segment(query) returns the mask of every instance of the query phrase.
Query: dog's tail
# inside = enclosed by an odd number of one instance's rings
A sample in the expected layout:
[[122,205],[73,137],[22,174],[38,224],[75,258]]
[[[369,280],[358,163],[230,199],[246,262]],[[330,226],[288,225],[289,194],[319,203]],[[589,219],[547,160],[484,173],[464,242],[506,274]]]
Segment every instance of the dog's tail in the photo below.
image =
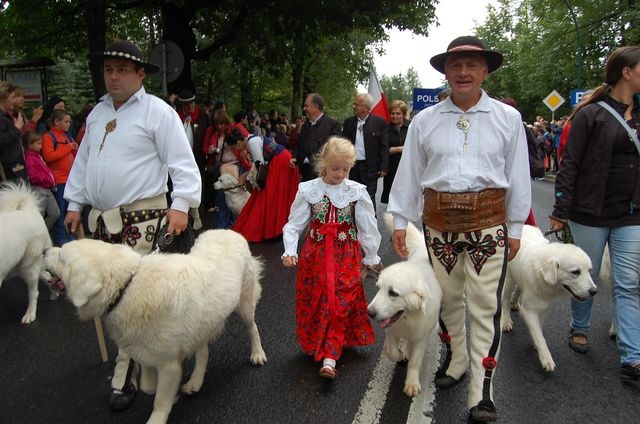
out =
[[260,282],[264,272],[264,260],[260,257],[251,256],[249,262],[246,267],[244,277],[244,283],[245,287],[252,287],[254,290],[254,302],[256,303],[260,300],[262,290]]
[[42,201],[41,197],[37,193],[33,192],[26,182],[6,182],[1,184],[0,189],[0,212],[5,212],[31,210],[39,211]]
[[[422,231],[416,227],[413,223],[409,222],[406,231],[406,243],[409,254],[409,258],[416,258],[420,257],[424,258],[428,258],[428,255],[424,238]],[[385,213],[384,218],[387,228],[391,231],[393,231],[393,216],[389,213]]]

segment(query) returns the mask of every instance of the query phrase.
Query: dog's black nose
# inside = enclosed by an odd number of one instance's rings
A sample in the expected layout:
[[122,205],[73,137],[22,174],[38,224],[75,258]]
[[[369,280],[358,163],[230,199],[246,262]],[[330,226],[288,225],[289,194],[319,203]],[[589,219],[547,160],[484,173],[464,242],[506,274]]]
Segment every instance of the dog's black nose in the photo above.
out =
[[373,310],[369,309],[367,311],[368,316],[373,319],[374,317],[375,319],[376,314],[377,313]]
[[590,296],[594,296],[598,293],[598,289],[596,288],[592,288],[594,289],[590,289],[589,292]]

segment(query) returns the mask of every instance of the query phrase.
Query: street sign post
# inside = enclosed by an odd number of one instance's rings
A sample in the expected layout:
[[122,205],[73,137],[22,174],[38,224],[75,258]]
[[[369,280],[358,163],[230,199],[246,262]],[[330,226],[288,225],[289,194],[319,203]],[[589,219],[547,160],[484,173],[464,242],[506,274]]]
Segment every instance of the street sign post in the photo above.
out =
[[554,120],[554,113],[556,109],[565,103],[565,99],[554,89],[548,96],[543,99],[543,103],[552,111],[552,120]]

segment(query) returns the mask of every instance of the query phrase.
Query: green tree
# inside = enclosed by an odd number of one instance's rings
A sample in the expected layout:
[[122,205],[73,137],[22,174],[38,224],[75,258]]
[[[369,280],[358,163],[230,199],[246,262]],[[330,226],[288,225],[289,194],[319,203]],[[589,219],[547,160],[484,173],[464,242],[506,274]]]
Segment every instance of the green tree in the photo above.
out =
[[[385,29],[394,27],[426,35],[429,23],[433,20],[436,0],[414,0],[401,2],[388,0],[351,1],[323,0],[307,3],[291,0],[109,0],[41,0],[36,8],[29,0],[0,0],[0,30],[8,39],[0,47],[3,56],[27,56],[42,55],[58,58],[84,58],[88,51],[100,51],[109,42],[118,38],[132,39],[146,51],[161,39],[173,41],[180,46],[185,57],[185,67],[178,79],[170,85],[170,90],[186,87],[195,89],[194,75],[205,76],[206,91],[211,94],[217,86],[225,95],[232,88],[239,91],[238,108],[247,109],[261,100],[279,102],[286,98],[292,115],[299,113],[304,93],[318,91],[326,85],[332,93],[341,94],[365,79],[373,51],[369,46],[386,39]],[[91,63],[90,67],[96,98],[104,91],[98,64]],[[197,62],[211,62],[204,66],[192,67]],[[343,107],[341,100],[329,103]],[[226,97],[236,101],[235,94]]]
[[[605,60],[611,52],[621,45],[640,43],[637,21],[640,16],[635,1],[600,0],[500,0],[497,7],[489,6],[487,21],[476,29],[476,33],[488,46],[501,52],[506,56],[503,67],[491,75],[485,84],[487,91],[494,97],[512,97],[516,99],[527,121],[532,121],[538,114],[548,117],[552,114],[542,101],[552,90],[556,90],[568,101],[555,112],[556,118],[570,113],[569,98],[571,89],[595,87],[603,81]],[[582,51],[582,73],[583,87],[577,87],[578,53],[579,46]],[[580,36],[580,45],[572,18],[570,6],[576,15]]]
[[404,75],[400,73],[389,77],[384,75],[380,78],[380,82],[386,97],[389,102],[396,100],[402,100],[409,105],[413,98],[413,88],[421,88],[421,83],[417,71],[411,66]]

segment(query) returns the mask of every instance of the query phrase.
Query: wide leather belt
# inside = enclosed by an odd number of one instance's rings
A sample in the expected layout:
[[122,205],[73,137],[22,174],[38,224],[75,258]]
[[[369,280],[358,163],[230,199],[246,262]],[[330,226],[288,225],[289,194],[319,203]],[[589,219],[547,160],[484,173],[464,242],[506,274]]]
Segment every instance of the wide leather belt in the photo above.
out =
[[505,189],[488,189],[478,192],[450,193],[446,192],[439,192],[432,189],[424,189],[424,200],[423,223],[442,232],[450,232],[461,233],[480,230],[500,225],[506,222]]
[[104,211],[92,208],[89,214],[88,221],[89,229],[92,233],[96,231],[98,223],[98,218],[101,218],[109,234],[119,234],[126,225],[146,221],[152,219],[164,217],[167,212],[167,204],[166,195],[163,193],[152,198],[140,199],[131,204],[118,207]]

